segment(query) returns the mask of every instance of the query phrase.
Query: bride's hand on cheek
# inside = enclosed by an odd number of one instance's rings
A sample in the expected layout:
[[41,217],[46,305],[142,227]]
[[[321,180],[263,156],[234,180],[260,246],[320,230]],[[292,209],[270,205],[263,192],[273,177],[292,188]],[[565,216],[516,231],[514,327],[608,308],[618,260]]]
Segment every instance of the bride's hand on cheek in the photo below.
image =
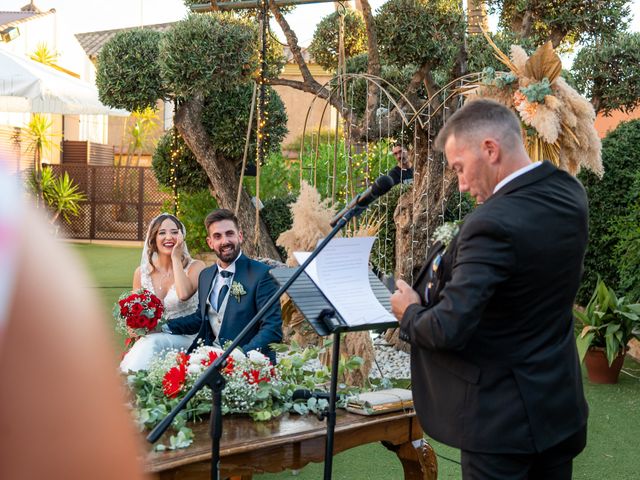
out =
[[176,242],[172,250],[171,256],[173,260],[176,260],[181,261],[182,259],[183,247],[184,241],[184,237],[182,233],[178,233],[176,240]]

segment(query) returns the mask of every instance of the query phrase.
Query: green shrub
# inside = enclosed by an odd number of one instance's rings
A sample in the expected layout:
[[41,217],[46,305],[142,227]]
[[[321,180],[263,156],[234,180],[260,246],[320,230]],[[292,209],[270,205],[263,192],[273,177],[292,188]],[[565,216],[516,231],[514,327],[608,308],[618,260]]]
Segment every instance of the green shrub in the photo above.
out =
[[633,302],[640,302],[640,172],[637,172],[636,179],[633,185],[632,192],[634,199],[629,206],[628,214],[620,217],[615,226],[615,235],[618,239],[618,243],[615,248],[614,252],[618,260],[618,271],[620,278],[620,288],[628,299]]
[[[292,193],[293,183],[299,175],[297,164],[290,164],[283,156],[280,151],[270,153],[261,169],[260,174],[260,198],[263,203],[271,199],[283,198]],[[244,176],[244,188],[250,196],[255,196],[256,190],[256,177]]]
[[577,303],[586,304],[595,288],[599,275],[608,286],[620,291],[620,276],[619,267],[623,262],[616,248],[620,241],[620,230],[615,228],[621,218],[627,216],[629,207],[635,200],[633,186],[640,169],[640,119],[622,123],[602,141],[602,157],[605,173],[601,180],[589,172],[582,172],[579,176],[587,192],[589,204],[589,241],[584,263],[585,269],[582,282],[577,298]]
[[[296,201],[296,195],[288,195],[284,197],[272,198],[264,201],[264,208],[261,210],[260,215],[266,225],[269,232],[270,236],[275,243],[280,234],[288,230],[292,227],[292,215],[290,209],[290,205]],[[288,257],[284,248],[277,246],[284,261]]]

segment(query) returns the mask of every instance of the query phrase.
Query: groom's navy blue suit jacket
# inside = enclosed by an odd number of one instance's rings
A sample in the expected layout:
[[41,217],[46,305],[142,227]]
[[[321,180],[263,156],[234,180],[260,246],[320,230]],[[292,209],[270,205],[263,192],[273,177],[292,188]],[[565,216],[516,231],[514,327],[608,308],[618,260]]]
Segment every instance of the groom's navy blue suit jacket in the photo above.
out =
[[[227,304],[219,336],[218,343],[223,346],[229,339],[233,341],[277,289],[275,282],[268,273],[270,267],[241,254],[235,263],[235,272],[232,282],[241,284],[247,293],[237,298],[229,293]],[[173,334],[198,334],[188,351],[196,348],[198,340],[203,340],[205,345],[212,345],[216,338],[209,323],[207,297],[218,272],[217,264],[203,270],[200,274],[198,284],[198,308],[193,314],[171,320],[167,325]],[[279,302],[276,302],[253,329],[245,337],[239,345],[244,351],[257,350],[270,357],[271,361],[275,364],[275,356],[268,345],[272,343],[279,343],[282,339],[282,322]]]

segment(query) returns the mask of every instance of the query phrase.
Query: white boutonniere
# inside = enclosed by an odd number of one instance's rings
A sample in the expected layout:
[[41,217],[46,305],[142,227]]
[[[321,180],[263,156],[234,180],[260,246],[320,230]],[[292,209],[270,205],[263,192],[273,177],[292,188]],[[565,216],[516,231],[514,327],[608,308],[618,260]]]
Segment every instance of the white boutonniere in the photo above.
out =
[[434,232],[433,237],[432,237],[434,241],[439,241],[446,247],[448,247],[453,238],[458,234],[460,229],[461,221],[455,221],[451,222],[447,222],[437,228]]
[[234,296],[236,298],[237,302],[240,302],[240,297],[244,295],[247,293],[242,284],[238,282],[234,281],[231,286],[230,289],[230,294]]

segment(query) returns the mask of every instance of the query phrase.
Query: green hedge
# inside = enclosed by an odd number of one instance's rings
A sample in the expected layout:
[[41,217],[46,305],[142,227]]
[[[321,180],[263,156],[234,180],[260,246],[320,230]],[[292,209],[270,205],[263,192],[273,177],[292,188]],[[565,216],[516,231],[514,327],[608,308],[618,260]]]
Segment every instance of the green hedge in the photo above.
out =
[[[628,259],[619,246],[628,233],[625,220],[630,214],[630,206],[637,202],[638,192],[634,189],[640,169],[640,120],[635,120],[622,123],[602,141],[602,158],[605,171],[603,178],[599,179],[589,172],[582,172],[579,176],[587,192],[589,204],[589,240],[585,260],[585,269],[582,283],[576,301],[581,304],[587,303],[594,289],[599,275],[609,285],[621,294],[621,270],[628,272],[629,268],[638,270],[637,264],[629,266]],[[630,288],[628,274],[625,272],[625,288]]]

